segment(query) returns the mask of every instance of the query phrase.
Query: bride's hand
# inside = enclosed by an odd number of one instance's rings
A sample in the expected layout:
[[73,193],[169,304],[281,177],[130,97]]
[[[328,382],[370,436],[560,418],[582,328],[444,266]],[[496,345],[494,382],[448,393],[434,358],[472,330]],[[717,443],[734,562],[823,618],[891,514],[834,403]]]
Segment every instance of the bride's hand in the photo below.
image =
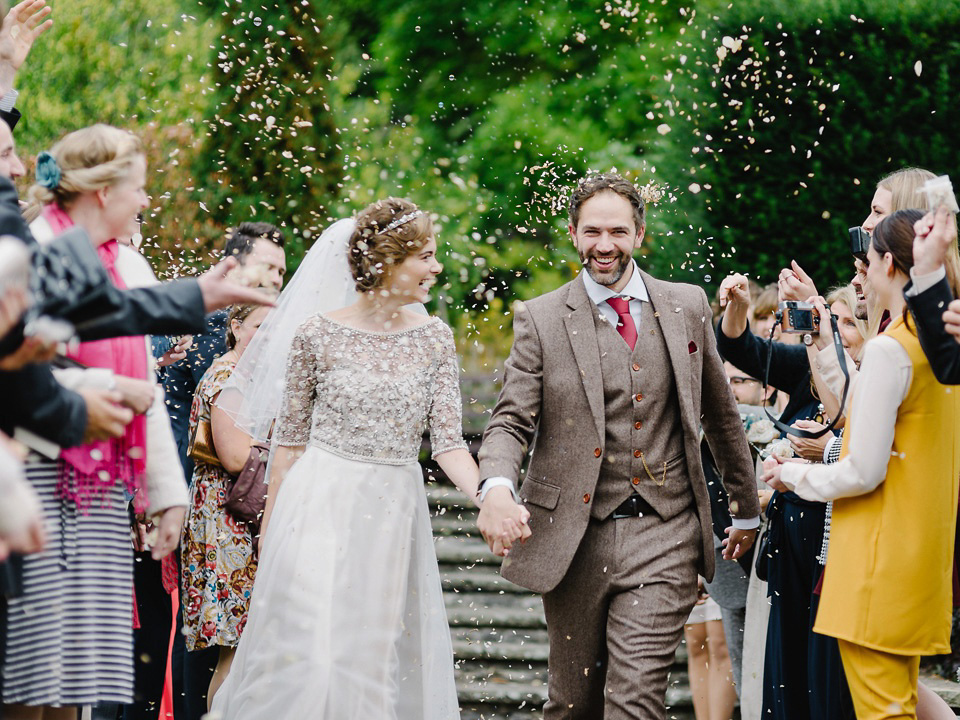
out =
[[526,508],[515,502],[508,487],[495,487],[488,492],[481,508],[477,523],[478,528],[494,554],[501,557],[507,556],[514,543],[518,541],[523,542],[533,534],[528,523],[531,514]]

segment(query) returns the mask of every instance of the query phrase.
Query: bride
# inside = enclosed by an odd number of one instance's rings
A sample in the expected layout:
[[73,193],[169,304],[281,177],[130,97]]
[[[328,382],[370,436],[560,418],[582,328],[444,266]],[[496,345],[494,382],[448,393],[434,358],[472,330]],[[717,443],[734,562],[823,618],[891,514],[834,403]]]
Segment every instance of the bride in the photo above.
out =
[[[213,700],[211,716],[229,720],[293,718],[343,720],[446,720],[459,717],[451,646],[418,454],[424,429],[430,430],[433,457],[455,485],[469,497],[476,497],[479,471],[462,438],[458,364],[451,330],[439,320],[408,306],[425,302],[440,270],[431,219],[408,200],[389,198],[368,206],[354,218],[337,222],[322,235],[260,329],[233,375],[235,390],[222,392],[220,405],[254,436],[265,440],[273,427],[268,493],[261,537],[261,556],[248,619],[230,674]],[[525,509],[502,529],[509,541],[528,536]]]

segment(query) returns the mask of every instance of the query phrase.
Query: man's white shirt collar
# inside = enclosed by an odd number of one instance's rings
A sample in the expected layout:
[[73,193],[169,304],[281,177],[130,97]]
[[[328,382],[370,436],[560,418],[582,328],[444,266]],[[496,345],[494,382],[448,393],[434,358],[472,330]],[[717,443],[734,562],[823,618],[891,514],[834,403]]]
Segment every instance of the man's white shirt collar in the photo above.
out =
[[632,271],[630,279],[627,284],[619,293],[612,291],[609,287],[601,285],[593,280],[585,269],[581,272],[588,296],[595,305],[599,306],[612,297],[627,297],[649,302],[649,294],[635,261],[631,259]]

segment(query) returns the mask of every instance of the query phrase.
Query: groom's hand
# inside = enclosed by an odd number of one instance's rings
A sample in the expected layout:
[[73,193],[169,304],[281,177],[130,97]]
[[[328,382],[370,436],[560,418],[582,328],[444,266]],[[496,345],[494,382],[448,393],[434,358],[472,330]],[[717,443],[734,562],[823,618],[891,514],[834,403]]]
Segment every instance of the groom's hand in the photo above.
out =
[[508,555],[511,548],[516,541],[524,542],[532,534],[528,524],[529,512],[521,505],[516,503],[509,488],[501,486],[493,488],[487,493],[483,502],[477,522],[478,528],[494,554],[501,557]]
[[722,543],[723,548],[722,557],[726,560],[734,560],[738,559],[746,553],[753,544],[757,533],[757,529],[743,530],[731,526],[724,530],[728,536]]

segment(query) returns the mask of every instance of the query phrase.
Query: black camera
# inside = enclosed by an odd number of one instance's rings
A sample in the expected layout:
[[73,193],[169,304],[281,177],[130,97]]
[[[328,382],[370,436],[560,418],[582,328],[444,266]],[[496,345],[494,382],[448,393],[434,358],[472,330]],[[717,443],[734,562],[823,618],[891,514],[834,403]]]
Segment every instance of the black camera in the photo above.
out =
[[855,226],[848,229],[851,245],[851,252],[854,257],[865,264],[867,263],[867,252],[871,243],[870,235],[860,226]]
[[781,327],[782,333],[791,334],[806,334],[815,335],[819,334],[820,317],[815,308],[811,303],[796,301],[780,301],[777,314]]

